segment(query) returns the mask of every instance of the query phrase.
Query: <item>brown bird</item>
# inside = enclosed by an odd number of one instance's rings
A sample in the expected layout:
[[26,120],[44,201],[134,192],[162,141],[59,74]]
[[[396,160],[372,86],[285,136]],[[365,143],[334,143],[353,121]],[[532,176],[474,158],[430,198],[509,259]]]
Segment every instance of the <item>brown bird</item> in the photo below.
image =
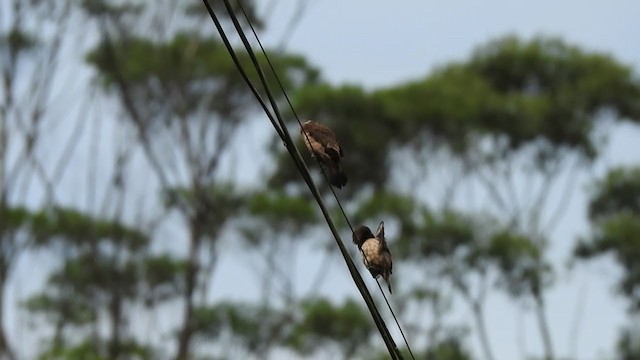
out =
[[387,284],[390,293],[392,293],[390,278],[392,271],[392,259],[391,254],[385,239],[384,230],[384,224],[382,221],[379,225],[375,237],[367,226],[361,225],[357,226],[353,234],[353,241],[358,247],[362,253],[363,257],[363,262],[374,278],[383,277]]
[[343,171],[341,158],[344,156],[342,148],[338,142],[334,133],[326,126],[316,122],[309,120],[302,124],[301,134],[305,144],[314,157],[316,157],[329,171],[328,175],[330,183],[338,188],[340,188],[346,184],[347,178]]

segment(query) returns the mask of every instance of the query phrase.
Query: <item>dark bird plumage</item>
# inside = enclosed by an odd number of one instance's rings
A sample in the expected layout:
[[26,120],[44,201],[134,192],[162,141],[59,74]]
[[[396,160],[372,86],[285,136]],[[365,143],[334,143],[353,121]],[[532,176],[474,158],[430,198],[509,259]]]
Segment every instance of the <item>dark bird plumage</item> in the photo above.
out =
[[347,178],[342,169],[342,164],[343,150],[338,142],[334,133],[326,126],[316,122],[309,120],[303,123],[301,131],[301,135],[305,144],[309,150],[327,169],[330,183],[338,188],[340,188],[346,184]]
[[393,266],[391,254],[385,239],[384,230],[384,223],[381,222],[374,237],[371,231],[367,226],[361,225],[357,226],[353,234],[353,241],[361,251],[363,256],[363,262],[374,278],[381,276],[386,281],[390,293],[392,293],[390,278]]

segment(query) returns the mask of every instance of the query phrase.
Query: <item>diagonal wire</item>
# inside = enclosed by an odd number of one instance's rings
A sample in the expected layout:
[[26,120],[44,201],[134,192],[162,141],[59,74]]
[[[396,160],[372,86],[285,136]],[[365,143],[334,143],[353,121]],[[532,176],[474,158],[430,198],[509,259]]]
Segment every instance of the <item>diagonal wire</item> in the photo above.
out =
[[[258,62],[228,1],[224,0],[225,5],[234,24],[243,42],[261,80],[274,112],[278,118],[279,124],[276,124],[263,101],[259,101],[276,130],[284,142],[286,147],[317,202],[334,237],[346,263],[350,273],[365,302],[371,313],[375,323],[378,328],[392,358],[397,359],[402,359],[402,355],[398,350],[364,282],[345,247],[314,182],[311,177],[305,163],[295,145],[281,117],[276,103],[272,96]],[[239,70],[243,67],[237,57],[216,15],[207,0],[203,0],[204,4],[221,36],[226,47]],[[252,90],[257,99],[261,98],[242,69],[241,72],[243,78]]]
[[[281,127],[287,138],[286,140],[291,146],[290,150],[295,150],[295,154],[292,152],[289,153],[303,166],[298,169],[304,168],[303,175],[317,200],[330,227],[333,225],[329,214],[311,178],[299,152],[295,146],[286,126],[279,111],[278,106],[271,94],[269,87],[256,57],[228,1],[225,0],[225,5],[237,31],[240,36],[261,80],[273,109]],[[369,293],[365,285],[363,288],[359,288],[375,320],[377,317],[379,329],[391,354],[402,357],[397,348]],[[333,231],[341,251],[351,270],[351,266],[355,271],[354,280],[360,280],[364,284],[338,234],[333,226],[332,231]]]
[[[238,3],[239,7],[243,13],[244,16],[252,31],[254,36],[258,43],[273,74],[290,108],[300,127],[302,128],[302,124],[300,119],[292,104],[288,95],[274,67],[267,54],[265,49],[260,40],[258,35],[245,10],[241,3]],[[415,359],[407,339],[396,315],[378,281],[376,281],[385,301],[385,302],[391,313],[412,358]],[[346,213],[334,188],[330,183],[326,170],[318,158],[316,160],[329,184],[329,186],[342,213],[352,232],[354,231],[353,227]],[[307,142],[309,142],[308,134],[302,130],[302,133],[305,137]],[[362,253],[363,258],[366,260],[364,253]],[[281,121],[281,126],[286,126]]]
[[[254,36],[276,80],[291,110],[301,129],[303,128],[301,121],[277,73],[254,27],[241,2],[237,3],[251,29]],[[352,233],[355,231],[334,188],[331,184],[325,168],[317,157],[316,160],[322,171],[327,181],[337,203],[346,221],[350,228]],[[376,278],[376,281],[385,301],[400,332],[411,356],[415,360],[415,357],[412,352],[411,348],[397,317],[380,284]],[[303,136],[305,137],[307,142],[310,142],[308,135],[305,131],[302,131]],[[361,251],[361,253],[366,262],[365,254]],[[285,126],[282,122],[281,126]]]
[[[293,114],[301,129],[303,128],[301,121],[279,77],[260,40],[254,27],[241,3],[239,2],[239,7],[243,13],[251,29],[254,36],[257,41],[264,56],[278,84],[280,89],[284,96]],[[325,178],[329,184],[329,188],[330,188],[344,217],[352,233],[355,231],[344,209],[334,188],[331,184],[326,169],[317,157],[316,160]],[[301,131],[307,143],[310,143],[309,135],[305,132]],[[285,126],[283,122],[281,126]]]

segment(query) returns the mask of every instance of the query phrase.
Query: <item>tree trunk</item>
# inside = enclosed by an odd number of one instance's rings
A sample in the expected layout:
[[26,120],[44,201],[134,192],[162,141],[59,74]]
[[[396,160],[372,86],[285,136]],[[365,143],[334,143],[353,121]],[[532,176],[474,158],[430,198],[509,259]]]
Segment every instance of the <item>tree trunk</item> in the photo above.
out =
[[472,307],[477,330],[479,334],[482,350],[484,354],[485,360],[494,360],[494,358],[489,341],[485,322],[481,304],[477,301],[473,301]]
[[185,277],[185,284],[186,286],[184,296],[184,309],[183,326],[181,330],[179,338],[178,351],[176,356],[176,360],[188,360],[190,353],[190,346],[193,329],[193,321],[194,295],[199,267],[197,255],[201,238],[197,230],[197,224],[192,224],[191,233],[192,234]]
[[[7,120],[6,109],[0,109],[0,116],[2,117],[2,121],[0,121],[0,211],[5,210],[8,187],[6,183],[6,179],[5,174],[8,161],[7,158],[8,139]],[[5,99],[5,106],[9,106],[8,105]],[[10,93],[10,90],[5,92]]]
[[535,310],[540,332],[542,337],[546,360],[551,360],[554,358],[553,353],[552,342],[548,325],[545,312],[545,307],[544,300],[541,294],[534,294],[535,302]]
[[121,352],[122,309],[122,297],[120,293],[117,289],[117,285],[115,285],[114,294],[113,292],[109,311],[111,319],[112,326],[112,330],[111,339],[109,343],[109,359],[118,359],[122,355]]
[[[0,264],[0,275],[0,359],[8,359],[12,360],[15,359],[14,355],[9,345],[4,327],[4,298],[5,292],[6,278],[8,270],[5,264]],[[0,239],[0,241],[5,241],[8,239]]]

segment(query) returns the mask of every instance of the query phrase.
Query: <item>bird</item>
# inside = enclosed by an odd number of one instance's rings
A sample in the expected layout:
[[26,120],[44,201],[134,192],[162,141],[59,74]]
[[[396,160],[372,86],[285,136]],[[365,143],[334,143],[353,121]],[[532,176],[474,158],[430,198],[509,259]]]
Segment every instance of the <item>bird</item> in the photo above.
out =
[[324,125],[311,120],[306,120],[302,125],[301,134],[305,144],[314,157],[316,157],[328,170],[329,182],[334,186],[340,189],[347,183],[347,177],[344,172],[342,166],[342,158],[344,154],[342,149],[331,129]]
[[380,222],[375,237],[367,226],[361,225],[357,226],[353,233],[353,242],[357,245],[363,256],[363,262],[374,278],[376,279],[381,275],[388,286],[389,291],[392,295],[390,276],[392,273],[392,257],[385,238],[384,231],[384,222]]

